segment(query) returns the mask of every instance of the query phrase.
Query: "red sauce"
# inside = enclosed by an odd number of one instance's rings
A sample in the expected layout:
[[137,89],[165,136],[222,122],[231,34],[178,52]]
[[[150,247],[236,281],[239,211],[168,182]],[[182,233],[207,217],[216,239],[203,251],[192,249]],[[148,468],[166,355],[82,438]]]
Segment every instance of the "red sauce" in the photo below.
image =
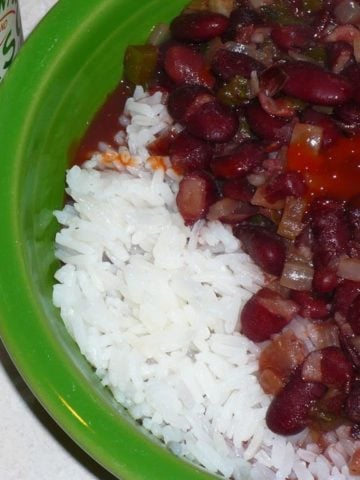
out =
[[350,138],[342,137],[334,144],[316,155],[312,152],[311,148],[304,144],[298,145],[299,144],[290,145],[288,152],[288,161],[287,165],[288,169],[298,171],[304,174],[309,188],[309,192],[312,197],[327,196],[342,200],[348,200],[360,194],[360,134]]
[[115,146],[114,137],[121,128],[119,122],[119,118],[123,110],[127,98],[132,95],[132,91],[129,85],[122,81],[118,86],[107,98],[104,104],[91,121],[85,134],[76,150],[74,155],[72,155],[74,164],[80,165],[91,157],[94,152],[98,151],[98,146],[99,142],[105,142],[111,146]]

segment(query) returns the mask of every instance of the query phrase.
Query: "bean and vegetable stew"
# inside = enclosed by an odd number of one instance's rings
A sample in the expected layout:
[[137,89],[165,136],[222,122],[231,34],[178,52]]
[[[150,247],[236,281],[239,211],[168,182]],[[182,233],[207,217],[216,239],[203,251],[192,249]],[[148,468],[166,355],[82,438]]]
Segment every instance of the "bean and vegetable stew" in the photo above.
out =
[[[360,5],[352,0],[297,0],[215,1],[199,0],[193,2],[171,22],[169,30],[161,25],[155,29],[148,44],[128,47],[123,64],[127,85],[141,85],[151,92],[160,90],[166,94],[168,111],[181,129],[174,129],[159,138],[148,148],[153,155],[168,155],[174,170],[182,175],[176,202],[185,223],[190,226],[200,219],[217,220],[229,225],[247,253],[263,271],[266,279],[265,285],[247,302],[240,315],[239,329],[248,338],[263,345],[259,360],[259,380],[265,392],[274,395],[265,420],[272,431],[284,435],[295,434],[309,426],[314,438],[342,424],[351,425],[351,436],[360,440],[360,33]],[[313,324],[317,335],[312,341],[316,348],[309,353],[302,339],[285,327],[297,316]]]

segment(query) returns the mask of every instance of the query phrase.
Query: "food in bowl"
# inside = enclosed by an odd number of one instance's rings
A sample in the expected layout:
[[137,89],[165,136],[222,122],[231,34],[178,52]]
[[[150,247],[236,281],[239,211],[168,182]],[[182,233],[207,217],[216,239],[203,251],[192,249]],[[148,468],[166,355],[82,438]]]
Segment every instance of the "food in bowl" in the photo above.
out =
[[108,102],[93,123],[79,151],[77,163],[67,174],[67,193],[71,199],[56,216],[63,229],[57,234],[57,256],[64,264],[57,273],[53,296],[69,331],[101,379],[132,416],[176,453],[228,478],[343,478],[359,472],[360,441],[359,436],[358,330],[360,297],[359,190],[358,130],[356,91],[351,80],[359,76],[356,7],[342,2],[336,5],[279,3],[253,5],[237,2],[194,2],[171,23],[169,32],[161,26],[155,30],[147,46],[129,46],[124,61],[125,81],[113,96],[119,97],[118,122],[108,124],[114,100]]

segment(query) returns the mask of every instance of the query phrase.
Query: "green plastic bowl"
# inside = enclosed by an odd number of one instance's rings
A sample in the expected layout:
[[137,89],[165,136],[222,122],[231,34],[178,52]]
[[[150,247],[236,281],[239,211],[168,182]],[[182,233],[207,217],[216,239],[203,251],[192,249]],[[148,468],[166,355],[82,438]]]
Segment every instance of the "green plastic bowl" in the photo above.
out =
[[172,19],[184,4],[184,0],[144,0],[137,2],[130,0],[61,0],[29,38],[0,87],[0,249],[2,261],[0,271],[0,334],[13,360],[27,383],[46,409],[67,433],[91,456],[116,476],[125,480],[208,480],[214,477],[176,457],[144,431],[115,402],[108,391],[104,389],[70,337],[51,301],[53,277],[57,264],[54,257],[54,239],[57,225],[52,212],[63,205],[65,171],[69,161],[69,150],[80,139],[93,115],[119,81],[124,50],[128,44],[144,42],[154,24]]

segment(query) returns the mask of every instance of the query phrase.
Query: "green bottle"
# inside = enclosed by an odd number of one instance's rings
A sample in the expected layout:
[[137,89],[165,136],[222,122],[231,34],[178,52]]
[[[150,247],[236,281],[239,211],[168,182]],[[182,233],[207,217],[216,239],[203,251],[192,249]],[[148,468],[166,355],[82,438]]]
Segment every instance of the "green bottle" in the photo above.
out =
[[2,80],[6,72],[10,66],[23,40],[20,13],[18,2],[17,0],[0,0],[0,81]]

